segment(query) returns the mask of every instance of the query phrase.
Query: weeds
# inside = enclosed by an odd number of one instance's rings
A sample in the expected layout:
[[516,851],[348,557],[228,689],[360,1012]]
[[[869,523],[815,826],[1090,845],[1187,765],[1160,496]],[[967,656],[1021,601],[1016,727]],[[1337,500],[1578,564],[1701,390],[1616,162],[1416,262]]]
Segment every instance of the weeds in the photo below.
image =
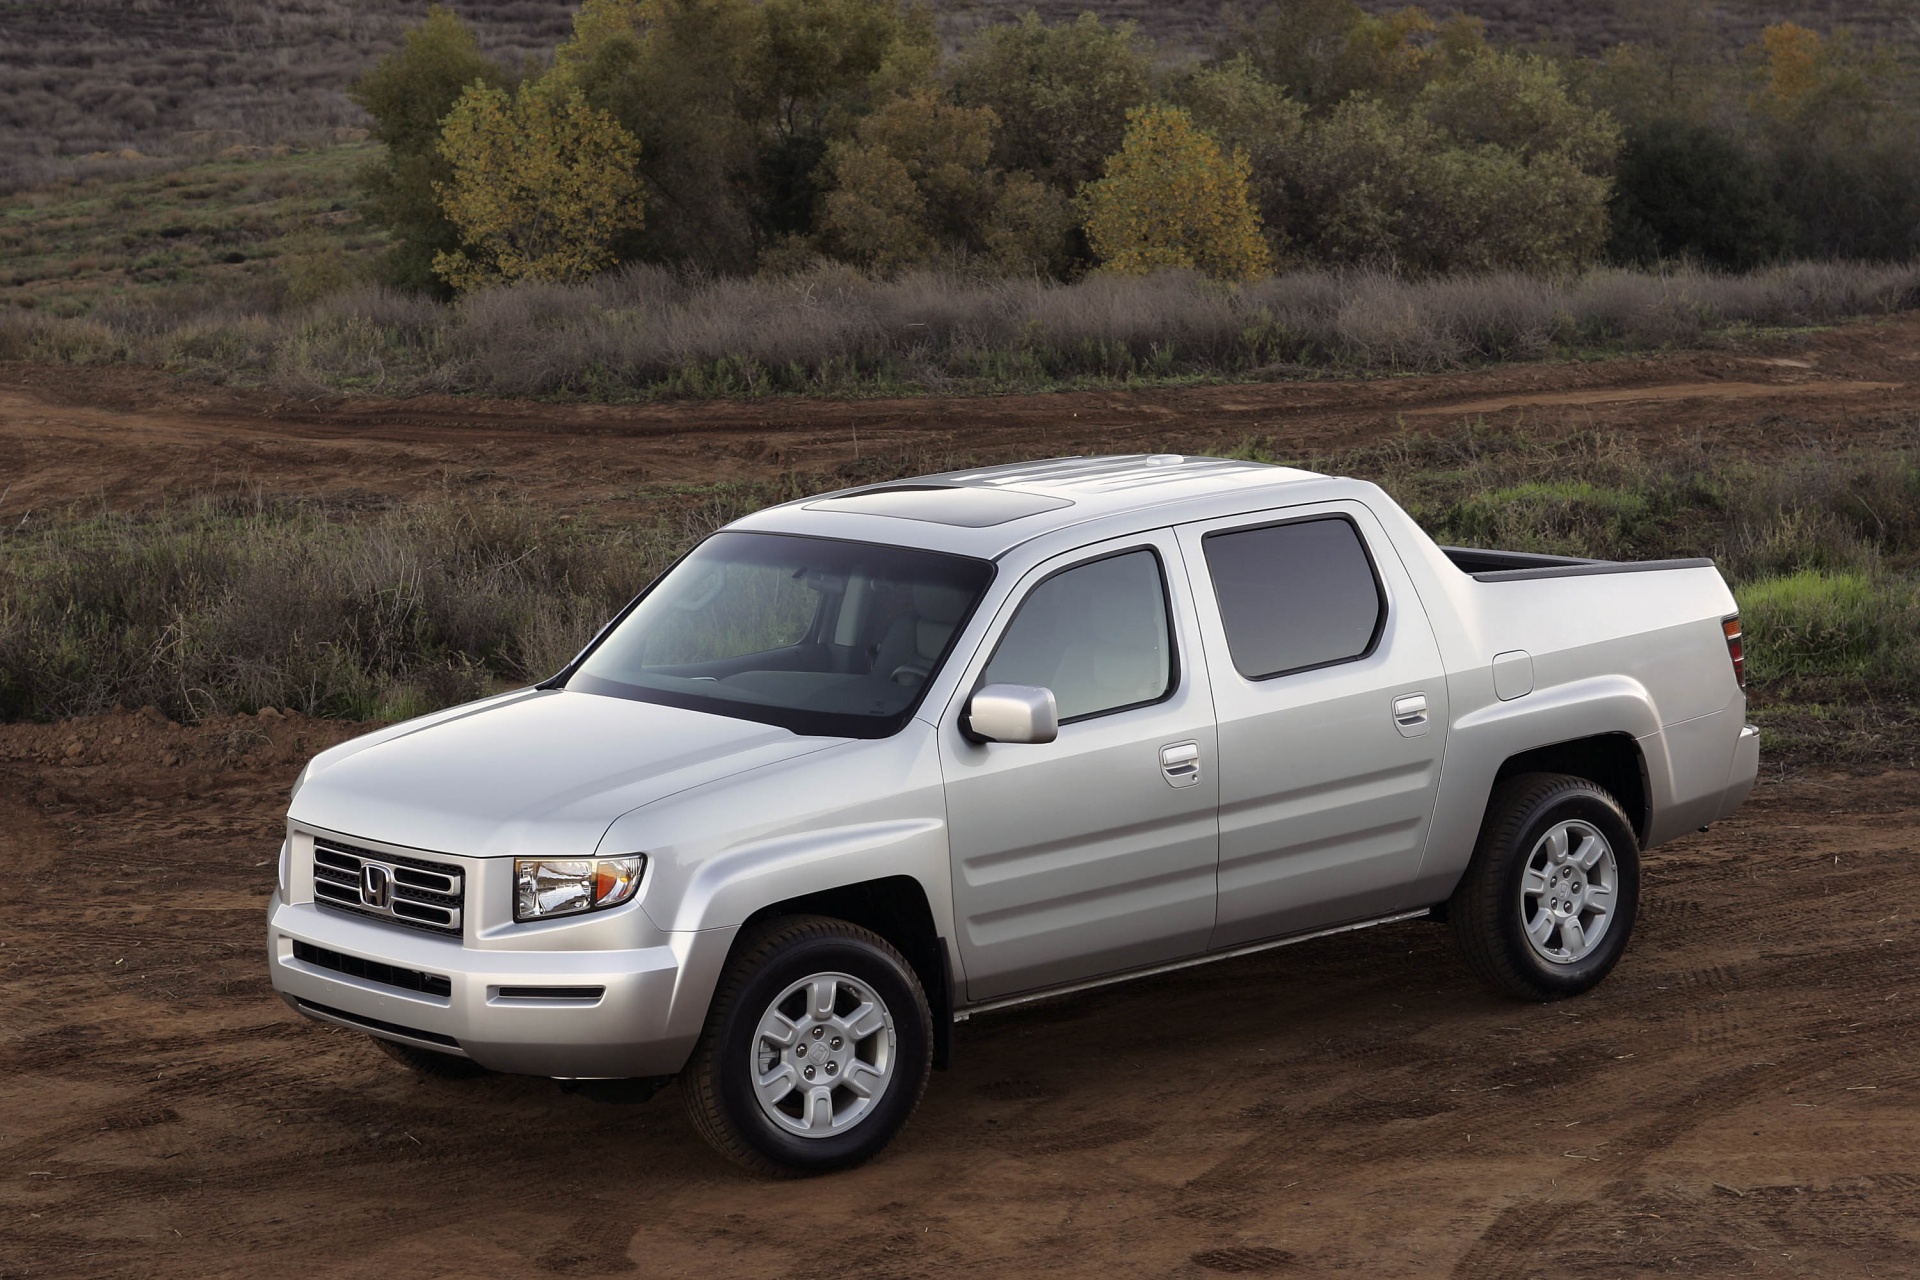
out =
[[[852,482],[882,481],[972,459],[870,458],[845,475],[797,477],[782,486],[663,486],[653,491],[651,522],[587,529],[522,506],[442,499],[367,513],[317,505],[210,500],[148,518],[94,517],[0,535],[0,718],[46,719],[150,703],[181,719],[271,705],[348,718],[393,719],[544,677],[559,668],[619,606],[704,533],[765,504]],[[1377,480],[1442,542],[1630,559],[1712,555],[1727,575],[1743,610],[1756,713],[1774,745],[1828,756],[1885,758],[1920,704],[1920,464],[1898,451],[1812,456],[1781,466],[1710,455],[1681,461],[1643,456],[1600,434],[1546,439],[1473,430],[1453,437],[1405,436],[1361,450],[1317,458],[1277,457],[1269,443],[1249,440],[1239,454]]]
[[715,279],[635,266],[577,286],[527,285],[480,292],[446,305],[366,286],[300,308],[239,310],[230,297],[206,305],[118,303],[72,319],[40,311],[0,313],[0,358],[159,364],[208,378],[280,385],[294,390],[443,391],[595,399],[1038,389],[1067,385],[1298,376],[1316,371],[1427,370],[1576,351],[1640,349],[1699,342],[1728,327],[1800,326],[1895,310],[1920,302],[1920,267],[1800,264],[1732,278],[1684,268],[1660,273],[1605,271],[1567,280],[1506,274],[1414,281],[1375,272],[1302,271],[1234,288],[1175,271],[1145,278],[1096,275],[1069,285],[924,273],[883,280],[840,266],[787,277]]
[[1711,556],[1729,580],[1741,609],[1755,717],[1769,734],[1769,747],[1822,758],[1878,760],[1911,748],[1912,707],[1920,706],[1920,462],[1894,451],[1807,455],[1776,464],[1712,455],[1687,459],[1643,456],[1604,435],[1578,434],[1555,439],[1472,430],[1455,437],[1406,436],[1366,449],[1319,458],[1289,458],[1260,441],[1247,442],[1242,455],[1371,479],[1383,485],[1439,542],[1624,560]]
[[0,537],[0,718],[50,719],[148,703],[181,720],[272,705],[355,719],[393,719],[473,698],[502,683],[523,684],[557,671],[599,626],[697,536],[780,495],[725,485],[688,495],[665,495],[653,526],[584,534],[523,507],[446,500],[360,516],[311,504],[250,504],[211,500],[151,518],[98,517]]

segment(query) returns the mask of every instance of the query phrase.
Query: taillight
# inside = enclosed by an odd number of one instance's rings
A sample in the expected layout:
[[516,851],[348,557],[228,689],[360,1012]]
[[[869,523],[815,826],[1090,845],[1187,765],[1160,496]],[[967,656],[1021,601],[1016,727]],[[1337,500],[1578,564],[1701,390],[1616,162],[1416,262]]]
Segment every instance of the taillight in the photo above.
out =
[[1741,623],[1737,614],[1723,620],[1723,630],[1729,654],[1738,685],[1743,689],[1746,683]]

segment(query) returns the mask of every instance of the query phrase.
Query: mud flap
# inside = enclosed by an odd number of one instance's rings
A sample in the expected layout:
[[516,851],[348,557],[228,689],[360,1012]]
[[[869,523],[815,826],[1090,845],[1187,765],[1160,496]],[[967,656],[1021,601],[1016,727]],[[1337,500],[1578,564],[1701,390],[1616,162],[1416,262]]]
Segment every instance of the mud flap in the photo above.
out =
[[934,950],[938,972],[939,991],[933,994],[933,1039],[931,1064],[934,1070],[945,1071],[951,1068],[954,1053],[955,1003],[953,978],[947,944],[945,938],[936,938]]

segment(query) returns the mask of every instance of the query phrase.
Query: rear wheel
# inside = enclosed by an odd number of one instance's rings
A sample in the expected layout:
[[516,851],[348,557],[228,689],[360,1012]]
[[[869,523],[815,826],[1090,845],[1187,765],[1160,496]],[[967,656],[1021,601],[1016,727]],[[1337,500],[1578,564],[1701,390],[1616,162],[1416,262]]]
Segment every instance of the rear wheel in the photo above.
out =
[[1639,882],[1638,847],[1631,825],[1613,796],[1588,780],[1563,775],[1527,774],[1509,780],[1496,789],[1473,861],[1449,905],[1448,916],[1459,950],[1471,968],[1497,990],[1522,999],[1545,1001],[1581,994],[1599,983],[1623,955],[1636,917]]
[[469,1059],[423,1049],[374,1036],[369,1036],[373,1043],[384,1053],[419,1074],[445,1079],[469,1079],[488,1074],[487,1070]]
[[771,921],[741,943],[716,993],[706,1029],[682,1079],[690,1117],[703,1136],[727,1157],[758,1171],[782,1175],[818,1173],[857,1165],[880,1151],[906,1123],[924,1091],[931,1065],[932,1023],[926,997],[910,965],[881,937],[857,926],[823,917],[790,917]]

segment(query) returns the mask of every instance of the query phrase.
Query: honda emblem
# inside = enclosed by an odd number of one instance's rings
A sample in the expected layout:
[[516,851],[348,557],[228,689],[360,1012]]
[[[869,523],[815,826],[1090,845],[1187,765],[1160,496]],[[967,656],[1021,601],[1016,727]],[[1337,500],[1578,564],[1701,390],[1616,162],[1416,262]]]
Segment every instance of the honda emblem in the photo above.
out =
[[384,911],[390,908],[393,891],[392,873],[390,868],[379,863],[367,862],[362,865],[360,877],[360,899],[365,906]]

